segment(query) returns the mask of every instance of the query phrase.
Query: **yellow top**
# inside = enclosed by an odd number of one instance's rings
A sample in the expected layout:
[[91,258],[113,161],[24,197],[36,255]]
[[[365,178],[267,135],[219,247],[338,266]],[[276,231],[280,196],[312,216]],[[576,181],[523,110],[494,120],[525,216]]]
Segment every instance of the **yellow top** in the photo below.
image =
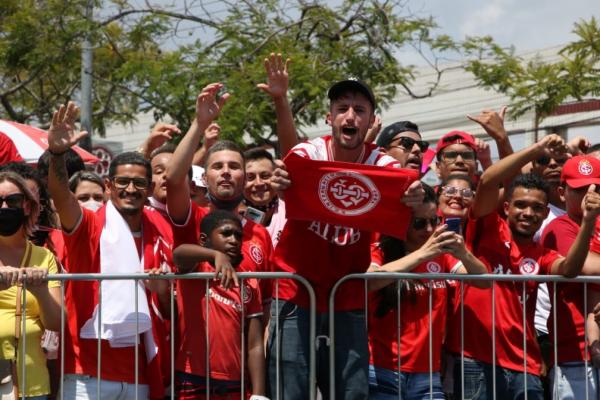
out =
[[[26,367],[25,388],[26,396],[38,396],[50,394],[49,376],[46,366],[46,358],[41,346],[41,338],[44,331],[40,316],[40,309],[36,299],[28,290],[25,295],[26,299],[26,308],[23,312],[26,323],[26,332],[22,331],[19,346],[17,366],[17,373],[19,381],[19,390],[22,386],[22,345],[24,336],[26,343]],[[0,359],[14,359],[15,351],[14,347],[15,339],[15,315],[17,291],[17,287],[13,286],[8,289],[0,291]],[[57,263],[53,254],[48,250],[42,247],[32,245],[30,262],[28,266],[33,267],[47,268],[50,275],[58,273]],[[60,287],[60,281],[48,281],[48,287]]]

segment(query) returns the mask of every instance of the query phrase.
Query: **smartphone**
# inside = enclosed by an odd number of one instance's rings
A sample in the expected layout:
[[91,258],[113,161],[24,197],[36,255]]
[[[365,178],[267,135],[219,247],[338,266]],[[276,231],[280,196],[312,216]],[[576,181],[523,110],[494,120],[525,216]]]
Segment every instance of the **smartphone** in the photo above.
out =
[[264,221],[265,214],[264,212],[259,210],[252,207],[247,207],[245,214],[245,217],[253,221],[254,222],[262,225]]
[[461,218],[446,218],[445,221],[446,226],[447,224],[448,230],[448,231],[452,231],[460,235],[462,234],[462,223]]

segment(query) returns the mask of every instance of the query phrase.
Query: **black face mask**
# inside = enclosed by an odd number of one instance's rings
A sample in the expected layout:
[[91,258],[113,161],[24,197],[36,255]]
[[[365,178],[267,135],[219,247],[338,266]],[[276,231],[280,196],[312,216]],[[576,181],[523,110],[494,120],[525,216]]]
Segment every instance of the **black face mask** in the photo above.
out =
[[0,236],[11,236],[15,234],[23,224],[25,220],[24,210],[21,208],[0,208]]

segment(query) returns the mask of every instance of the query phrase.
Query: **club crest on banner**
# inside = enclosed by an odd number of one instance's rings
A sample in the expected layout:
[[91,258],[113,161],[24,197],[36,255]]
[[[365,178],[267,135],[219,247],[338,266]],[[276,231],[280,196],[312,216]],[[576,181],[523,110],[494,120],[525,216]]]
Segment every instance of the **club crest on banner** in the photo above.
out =
[[592,174],[593,172],[593,167],[591,163],[587,160],[584,159],[579,162],[578,167],[578,171],[583,175],[588,176]]
[[534,260],[530,258],[525,258],[520,262],[519,266],[519,270],[521,274],[526,275],[534,275],[538,274],[539,270],[539,264]]
[[373,209],[379,202],[381,198],[381,194],[375,184],[367,177],[355,171],[338,171],[325,174],[321,178],[319,182],[319,197],[323,205],[332,212],[344,216],[355,216],[363,214]]

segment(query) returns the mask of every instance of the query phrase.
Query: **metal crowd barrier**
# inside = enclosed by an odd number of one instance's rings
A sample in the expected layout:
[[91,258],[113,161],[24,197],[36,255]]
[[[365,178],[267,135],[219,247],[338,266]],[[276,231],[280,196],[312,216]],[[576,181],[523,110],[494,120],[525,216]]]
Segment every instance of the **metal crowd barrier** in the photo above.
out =
[[[588,313],[586,300],[588,283],[600,283],[600,276],[582,276],[569,279],[559,275],[532,275],[486,274],[477,275],[463,274],[435,273],[396,273],[374,272],[368,273],[349,274],[338,281],[332,289],[329,299],[329,330],[331,346],[329,350],[330,380],[330,399],[335,400],[335,325],[334,321],[335,299],[337,291],[342,284],[350,280],[365,280],[365,319],[368,324],[368,317],[369,309],[367,284],[369,280],[387,279],[396,281],[397,289],[397,323],[398,371],[401,371],[400,342],[401,329],[400,318],[400,309],[401,297],[400,282],[404,279],[436,280],[459,281],[460,299],[460,308],[461,322],[460,326],[461,348],[461,386],[464,400],[464,390],[465,386],[464,377],[464,287],[465,281],[492,281],[492,287],[488,289],[492,291],[491,315],[492,321],[492,326],[495,326],[495,282],[523,282],[523,299],[526,299],[526,282],[548,283],[553,285],[552,307],[553,339],[553,350],[554,360],[557,360],[557,326],[556,303],[557,283],[570,283],[577,282],[583,285],[584,321]],[[434,399],[432,386],[433,378],[432,343],[432,287],[429,285],[429,384],[430,399]],[[527,301],[522,301],[523,309],[523,336],[524,374],[527,374],[527,354],[526,337],[527,333],[526,318],[526,310]],[[587,357],[584,361],[585,400],[590,399],[587,374],[588,362]],[[492,382],[493,400],[496,400],[496,365],[492,362]],[[496,360],[496,329],[492,329],[492,360]],[[553,398],[558,398],[557,391],[558,383],[553,386]],[[585,334],[585,354],[588,354],[587,328]],[[558,382],[558,369],[554,367],[554,383]],[[527,389],[527,379],[524,379],[525,400],[528,398]],[[400,387],[398,393],[398,400],[402,399]],[[596,389],[600,394],[600,386]]]
[[[559,276],[550,275],[538,276],[488,274],[480,275],[428,273],[421,274],[409,273],[366,273],[348,275],[338,281],[332,290],[329,299],[329,335],[330,399],[335,400],[335,338],[334,309],[337,289],[344,283],[350,280],[360,279],[365,281],[365,319],[368,323],[369,310],[367,284],[369,280],[379,279],[396,280],[398,293],[397,314],[397,327],[398,349],[400,349],[399,339],[401,334],[400,313],[401,292],[399,283],[404,279],[437,280],[459,281],[461,325],[461,385],[464,394],[464,309],[463,304],[464,282],[478,280],[493,281],[492,287],[488,289],[492,291],[492,325],[495,326],[495,282],[523,282],[523,299],[526,295],[526,282],[549,282],[554,286],[552,302],[552,321],[554,328],[554,355],[556,360],[557,345],[556,284],[577,282],[583,285],[582,296],[587,297],[587,283],[600,283],[600,277],[585,276],[569,279]],[[309,369],[310,399],[316,399],[316,302],[314,290],[308,281],[299,275],[279,272],[271,273],[238,273],[240,281],[251,278],[260,279],[274,279],[274,294],[278,292],[279,279],[294,279],[303,285],[308,291],[310,302],[309,341]],[[47,280],[60,281],[99,281],[99,305],[102,301],[101,294],[102,280],[132,280],[137,283],[141,280],[165,279],[170,281],[170,306],[171,316],[175,315],[174,280],[197,279],[205,280],[208,291],[208,280],[214,278],[214,273],[192,273],[180,275],[173,274],[161,275],[135,274],[128,275],[88,274],[65,274],[49,275]],[[171,328],[170,343],[171,349],[170,372],[171,385],[170,396],[174,398],[175,367],[174,367],[175,349],[174,345],[175,319],[171,317]],[[62,399],[62,386],[64,379],[64,342],[65,314],[61,313],[60,350],[60,367],[61,389],[58,396]],[[26,290],[23,290],[22,343],[20,348],[22,359],[25,360],[26,338]],[[432,377],[433,373],[432,348],[432,319],[429,317],[429,373],[430,395],[432,399]],[[98,358],[97,395],[100,399],[101,375],[101,339],[98,339]],[[525,360],[527,355],[526,336],[526,301],[523,301],[523,321],[524,325],[523,350]],[[135,351],[135,390],[137,399],[139,378],[137,368],[139,357],[139,350],[137,345]],[[24,362],[21,367],[20,392],[25,395],[26,371]],[[279,349],[277,349],[277,389],[274,399],[280,399],[279,384]],[[496,400],[496,365],[492,364],[493,371],[492,375],[493,399]],[[496,359],[495,328],[492,332],[492,360]],[[61,284],[61,306],[64,311],[65,287]],[[210,399],[210,388],[209,373],[207,373],[206,396]],[[432,289],[429,285],[429,316],[432,310]],[[242,398],[244,398],[245,378],[245,371],[242,369]],[[586,372],[585,399],[589,398]],[[245,337],[242,329],[242,349],[245,350]],[[398,360],[398,371],[401,371],[401,359],[399,355]],[[587,316],[587,305],[585,300],[583,314]],[[279,332],[279,318],[275,318],[276,328]],[[525,399],[527,399],[527,380],[525,379]],[[555,381],[557,381],[558,370],[554,367]],[[588,346],[586,330],[585,345],[586,354]],[[584,360],[584,368],[587,372],[588,361]],[[209,349],[207,349],[207,372],[209,371],[208,359]],[[137,310],[138,302],[136,289],[135,301]],[[242,310],[242,328],[244,327],[244,316]],[[98,335],[100,338],[100,324],[98,324]],[[272,301],[278,303],[279,299],[275,297]],[[242,350],[242,366],[245,357]],[[244,285],[241,285],[242,299]],[[526,360],[523,368],[527,371]],[[279,347],[279,339],[275,345]],[[103,316],[99,315],[99,322]],[[402,398],[400,392],[398,398]]]
[[[99,285],[98,292],[98,332],[97,349],[98,353],[97,368],[97,398],[101,399],[101,372],[102,358],[100,333],[102,317],[100,312],[102,302],[101,289],[103,280],[134,280],[136,289],[140,280],[153,280],[158,279],[170,281],[170,310],[171,314],[170,355],[170,397],[175,399],[175,345],[174,340],[176,329],[174,316],[176,312],[174,280],[203,279],[206,283],[206,293],[208,294],[209,280],[214,279],[214,273],[198,273],[155,275],[142,274],[52,274],[48,275],[47,281],[61,281],[61,301],[60,342],[60,388],[58,397],[63,400],[64,368],[65,295],[65,281],[98,281]],[[316,399],[316,354],[315,350],[316,334],[316,300],[314,290],[305,278],[295,274],[280,272],[262,273],[251,273],[245,272],[238,273],[241,291],[241,299],[245,298],[243,281],[250,278],[259,279],[274,279],[274,294],[278,293],[279,279],[292,279],[303,285],[308,292],[310,308],[309,325],[309,373],[310,395],[311,399]],[[26,284],[23,284],[22,309],[22,341],[20,349],[22,360],[25,360],[26,340],[26,305],[27,297]],[[210,379],[209,358],[210,348],[208,332],[210,328],[207,322],[206,327],[207,350],[206,355],[206,397],[210,400]],[[136,335],[135,358],[135,399],[138,400],[138,392],[139,378],[138,374],[139,348],[139,333]],[[25,400],[26,370],[26,362],[23,362],[19,379],[21,398]],[[241,343],[242,352],[241,365],[245,365],[245,353],[244,312],[242,307],[241,322],[242,326]],[[277,391],[274,398],[279,398],[280,383],[279,370],[279,339],[276,343],[277,350],[276,369]],[[245,400],[245,368],[241,370],[241,399]],[[138,293],[135,289],[136,332],[139,332]],[[206,305],[207,319],[208,321],[210,298],[208,295]],[[279,332],[279,318],[275,318],[274,324]],[[278,306],[279,298],[275,296],[272,300]]]

